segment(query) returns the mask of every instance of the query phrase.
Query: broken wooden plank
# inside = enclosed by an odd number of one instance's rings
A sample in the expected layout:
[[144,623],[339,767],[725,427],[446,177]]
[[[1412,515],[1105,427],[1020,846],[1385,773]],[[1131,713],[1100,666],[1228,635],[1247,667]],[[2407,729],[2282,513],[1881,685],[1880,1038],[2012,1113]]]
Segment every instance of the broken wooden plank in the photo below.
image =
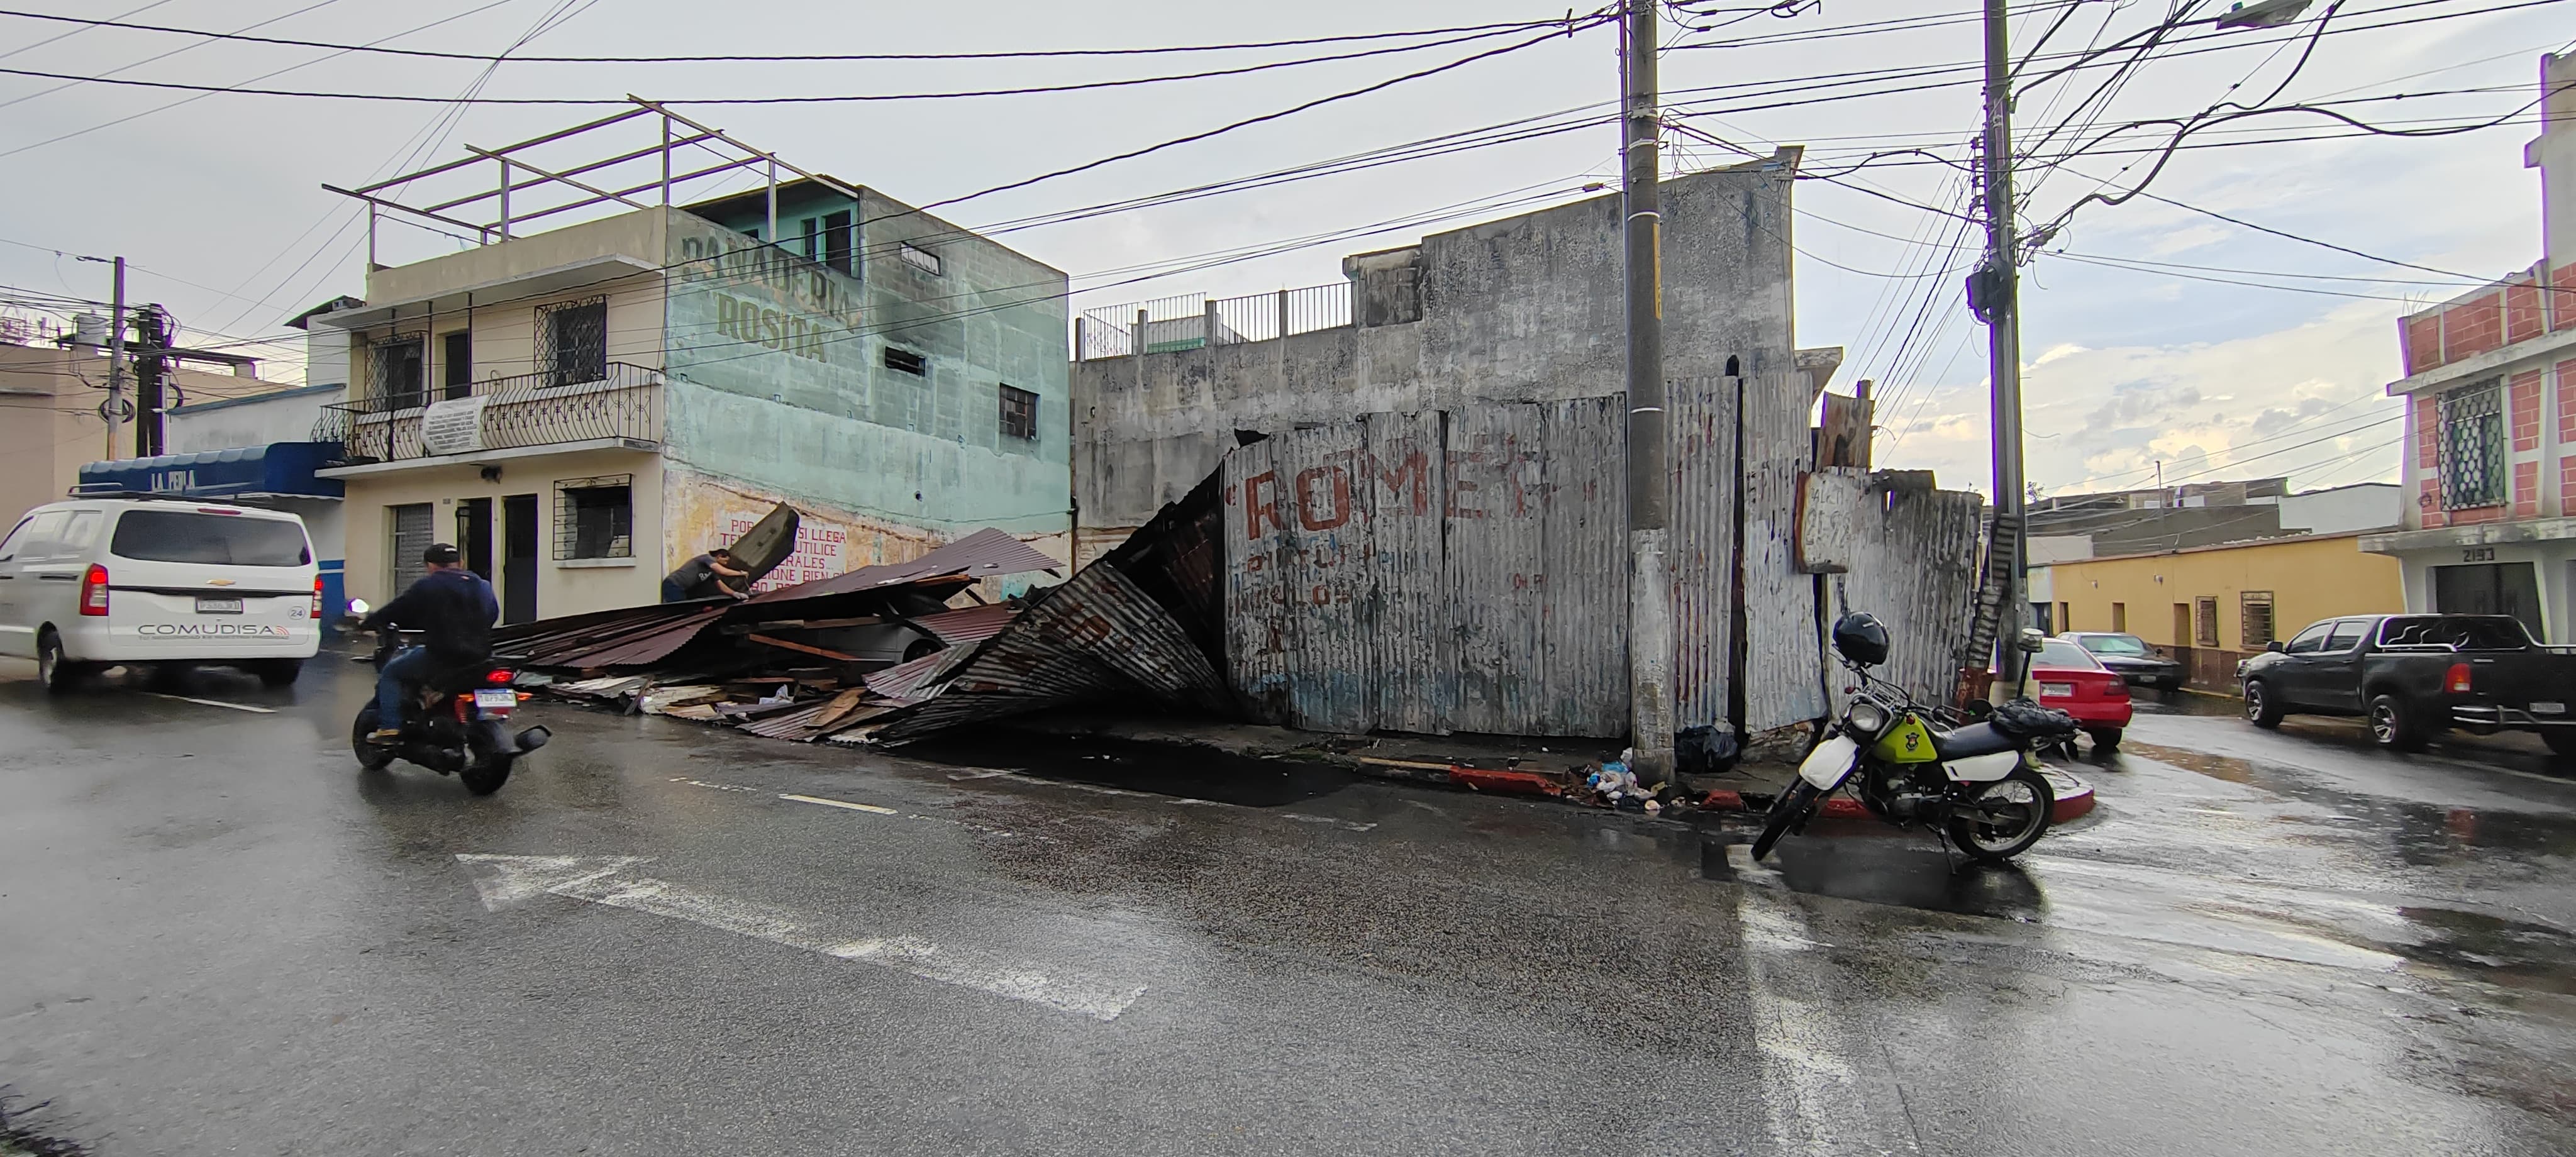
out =
[[829,649],[755,633],[747,636],[748,641],[765,645],[809,654],[842,662],[861,662],[858,657]]
[[853,688],[841,692],[832,698],[811,722],[811,726],[818,728],[827,727],[839,722],[855,711],[867,697],[865,688]]

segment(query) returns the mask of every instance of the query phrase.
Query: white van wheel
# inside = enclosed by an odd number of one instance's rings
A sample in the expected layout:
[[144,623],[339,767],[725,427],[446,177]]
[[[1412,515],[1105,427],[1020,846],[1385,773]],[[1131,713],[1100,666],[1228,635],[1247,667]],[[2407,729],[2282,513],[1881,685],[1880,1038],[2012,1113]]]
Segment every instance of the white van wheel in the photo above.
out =
[[68,660],[64,655],[62,644],[57,633],[49,628],[40,636],[37,659],[39,678],[49,693],[62,694],[73,690],[88,674],[92,665]]

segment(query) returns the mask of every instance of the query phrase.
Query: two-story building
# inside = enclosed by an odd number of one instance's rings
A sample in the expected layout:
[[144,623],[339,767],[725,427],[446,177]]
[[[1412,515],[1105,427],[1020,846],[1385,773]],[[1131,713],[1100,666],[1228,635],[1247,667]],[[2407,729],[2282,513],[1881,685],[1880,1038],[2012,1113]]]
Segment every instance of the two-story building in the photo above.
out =
[[[652,602],[668,569],[741,533],[779,501],[804,513],[797,554],[769,578],[772,586],[910,558],[973,530],[997,526],[1063,558],[1070,518],[1064,273],[867,189],[815,173],[778,180],[785,163],[647,103],[627,117],[662,121],[662,177],[618,191],[613,167],[634,154],[588,163],[542,155],[565,136],[484,152],[504,176],[481,195],[423,205],[393,202],[402,178],[351,191],[379,214],[424,218],[479,242],[456,253],[369,271],[365,303],[308,317],[349,337],[350,399],[335,410],[349,463],[324,472],[345,482],[349,593],[377,600],[408,583],[428,542],[450,540],[499,588],[506,622]],[[691,178],[748,168],[770,178],[750,192],[692,201],[671,199]],[[725,150],[732,163],[674,178],[688,145]],[[562,209],[609,214],[537,232],[530,225]],[[482,220],[459,220],[458,204],[481,204]]]
[[2543,258],[2527,269],[2401,319],[2400,334],[2406,376],[2388,386],[2389,394],[2410,399],[2402,478],[2408,499],[2400,530],[2364,538],[2362,549],[2399,558],[2409,610],[2514,614],[2544,639],[2576,639],[2576,55],[2541,57],[2543,132],[2526,147],[2526,165],[2542,172]]

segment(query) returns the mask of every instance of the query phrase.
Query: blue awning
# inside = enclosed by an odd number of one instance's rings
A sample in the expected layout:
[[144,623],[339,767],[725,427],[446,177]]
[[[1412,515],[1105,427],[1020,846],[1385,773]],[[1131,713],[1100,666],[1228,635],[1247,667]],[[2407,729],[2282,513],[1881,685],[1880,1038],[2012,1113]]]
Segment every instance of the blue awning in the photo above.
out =
[[194,453],[86,463],[78,470],[82,486],[112,485],[130,491],[203,498],[237,498],[271,495],[339,498],[345,491],[338,479],[316,478],[315,471],[334,462],[342,451],[337,442],[283,442],[264,445]]

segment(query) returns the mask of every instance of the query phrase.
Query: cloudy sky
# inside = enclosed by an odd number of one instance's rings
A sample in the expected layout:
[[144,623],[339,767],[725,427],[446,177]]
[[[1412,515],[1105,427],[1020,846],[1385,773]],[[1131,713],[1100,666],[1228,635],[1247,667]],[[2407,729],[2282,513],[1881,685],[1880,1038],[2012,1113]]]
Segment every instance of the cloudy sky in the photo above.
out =
[[[1009,243],[1077,276],[1079,308],[1171,294],[1238,294],[1336,281],[1339,257],[1565,198],[1614,175],[1617,129],[1597,118],[1617,92],[1616,32],[1604,26],[1546,35],[1506,29],[1227,52],[971,60],[613,63],[437,59],[230,40],[0,16],[0,181],[0,284],[38,295],[105,298],[107,270],[79,255],[128,256],[132,298],[168,305],[196,344],[277,339],[283,319],[333,294],[363,292],[364,227],[354,202],[327,192],[605,115],[607,106],[449,102],[658,98],[800,166],[884,189],[972,226],[1011,222],[1513,124],[1512,139],[1282,183],[1010,231]],[[2538,257],[2538,174],[2522,169],[2540,53],[2566,48],[2572,8],[2549,0],[2344,0],[2313,42],[2322,1],[2293,29],[2226,32],[2190,25],[2133,69],[2119,51],[2051,80],[2040,76],[2164,21],[2162,0],[2015,3],[2016,48],[2037,51],[2018,110],[2027,229],[2054,222],[2086,192],[2125,189],[2155,166],[2173,125],[2220,105],[2325,107],[2384,129],[2418,132],[2505,121],[2443,136],[2377,136],[2313,113],[2282,112],[2206,125],[2158,171],[2146,197],[2074,211],[2024,280],[2030,478],[2055,493],[2176,481],[2290,474],[2302,488],[2394,477],[2396,316]],[[1840,384],[1877,380],[1887,463],[1935,468],[1953,486],[1987,476],[1984,334],[1959,304],[1963,147],[1978,122],[1979,29],[1969,0],[1824,0],[1778,16],[1747,0],[1707,0],[1666,28],[1674,169],[1712,166],[1791,142],[1809,148],[1796,228],[1800,344],[1847,347]],[[661,0],[27,0],[25,11],[311,42],[519,56],[884,54],[1231,44],[1562,19],[1565,9],[1493,0],[1303,3],[684,4]],[[784,96],[912,96],[1205,72],[1321,56],[1351,56],[1235,75],[1031,95],[789,103],[721,103]],[[1232,132],[999,193],[968,195],[1426,70],[1429,74]],[[381,260],[411,261],[464,244],[431,231],[386,229]],[[62,78],[436,98],[403,102],[162,88]],[[2422,267],[2390,265],[2221,220],[2212,214]]]

